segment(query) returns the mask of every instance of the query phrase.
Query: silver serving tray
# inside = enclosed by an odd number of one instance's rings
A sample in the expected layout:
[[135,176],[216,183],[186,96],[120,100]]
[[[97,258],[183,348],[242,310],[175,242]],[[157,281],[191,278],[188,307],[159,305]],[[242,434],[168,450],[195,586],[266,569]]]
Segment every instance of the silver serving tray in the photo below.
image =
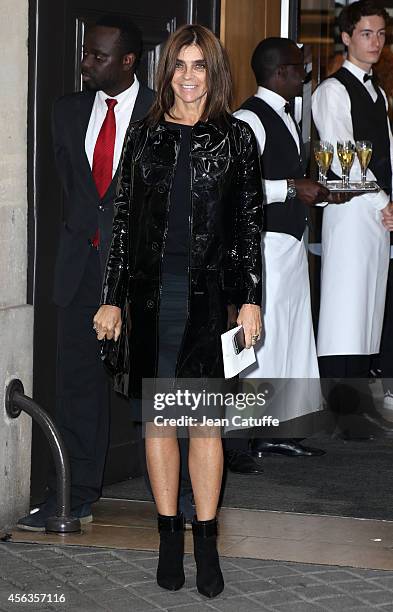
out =
[[329,180],[326,185],[329,190],[334,193],[343,193],[358,194],[358,195],[370,193],[375,193],[380,191],[380,188],[376,182],[367,182],[363,186],[361,182],[350,182],[348,187],[343,187],[341,180],[337,181]]

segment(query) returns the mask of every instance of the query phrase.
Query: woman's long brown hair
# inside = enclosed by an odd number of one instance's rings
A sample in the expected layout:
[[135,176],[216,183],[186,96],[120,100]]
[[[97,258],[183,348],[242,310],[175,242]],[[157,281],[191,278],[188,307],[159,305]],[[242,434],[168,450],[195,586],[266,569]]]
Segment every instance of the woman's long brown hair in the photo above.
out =
[[231,111],[232,87],[232,81],[228,58],[226,52],[218,38],[206,27],[194,24],[195,25],[184,25],[171,35],[164,48],[160,58],[156,76],[157,88],[157,95],[154,103],[147,117],[149,124],[156,125],[166,114],[172,117],[171,112],[175,102],[175,98],[171,83],[180,51],[184,46],[197,45],[201,50],[206,65],[207,87],[206,101],[202,115],[200,119],[204,121],[224,118]]

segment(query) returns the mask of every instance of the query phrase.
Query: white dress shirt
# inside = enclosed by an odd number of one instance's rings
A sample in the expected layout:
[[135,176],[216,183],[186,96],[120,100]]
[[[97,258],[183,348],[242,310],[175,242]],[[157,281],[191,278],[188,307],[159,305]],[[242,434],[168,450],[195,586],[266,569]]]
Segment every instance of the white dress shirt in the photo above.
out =
[[[322,226],[321,255],[321,289],[318,331],[318,356],[341,355],[371,355],[379,352],[385,305],[386,284],[389,262],[389,232],[383,227],[381,211],[389,201],[388,195],[382,191],[376,194],[366,194],[355,197],[348,202],[340,205],[328,204],[324,210]],[[337,140],[354,140],[350,97],[345,87],[336,78],[329,78],[322,82],[313,94],[312,107],[313,117],[321,139],[330,141],[336,148]],[[359,80],[375,101],[378,96],[371,81],[363,82],[365,72],[347,60],[343,66]],[[351,180],[360,180],[361,172],[359,163],[356,157],[350,175]],[[331,169],[341,177],[341,166],[335,153]],[[376,179],[369,169],[367,179]]]
[[[318,366],[312,321],[307,257],[304,242],[289,234],[271,231],[262,232],[261,251],[263,262],[263,278],[264,292],[262,304],[264,337],[255,347],[257,363],[242,372],[241,377],[248,379],[248,384],[252,384],[252,379],[284,378],[273,405],[274,414],[282,422],[297,418],[318,410],[321,404],[321,397]],[[287,101],[271,90],[259,86],[256,96],[265,101],[279,116],[284,122],[300,153],[299,135],[294,121],[284,108]],[[256,114],[248,110],[239,110],[234,115],[249,124],[256,137],[260,153],[263,153],[266,142],[266,133],[264,127]],[[280,180],[264,180],[265,203],[285,202],[287,194],[287,179]]]
[[[320,84],[314,93],[312,100],[312,110],[314,122],[322,139],[330,141],[336,149],[337,139],[354,141],[350,97],[344,85],[334,78],[328,78]],[[347,59],[342,66],[348,70],[361,82],[375,102],[377,98],[377,93],[370,79],[365,84],[363,78],[366,73]],[[367,194],[374,207],[379,210],[384,208],[389,201],[389,197],[382,191],[377,194]],[[351,181],[361,181],[361,170],[359,162],[356,156],[350,174]],[[334,173],[341,177],[342,170],[336,152],[331,167]],[[393,140],[388,118],[387,119],[390,142],[390,149],[391,159],[393,165]],[[367,180],[377,180],[369,168],[367,174]],[[381,90],[384,97],[387,109],[387,102],[385,93]]]
[[[300,154],[299,136],[297,129],[291,115],[284,110],[287,100],[278,94],[264,87],[259,86],[255,96],[261,99],[265,102],[278,114],[285,124],[294,140]],[[265,147],[266,139],[266,133],[263,125],[256,114],[250,110],[240,109],[234,113],[234,116],[248,123],[251,127],[256,137],[260,153],[262,155]],[[287,195],[287,179],[280,180],[264,180],[265,204],[280,202],[285,202]]]
[[103,122],[106,116],[108,108],[106,102],[107,99],[116,99],[117,103],[114,109],[116,124],[116,135],[113,161],[112,178],[116,172],[119,163],[126,131],[128,127],[134,107],[139,88],[139,82],[136,76],[134,76],[134,82],[130,87],[116,96],[109,96],[105,92],[100,90],[96,94],[85,138],[85,150],[91,169],[93,162],[94,149]]

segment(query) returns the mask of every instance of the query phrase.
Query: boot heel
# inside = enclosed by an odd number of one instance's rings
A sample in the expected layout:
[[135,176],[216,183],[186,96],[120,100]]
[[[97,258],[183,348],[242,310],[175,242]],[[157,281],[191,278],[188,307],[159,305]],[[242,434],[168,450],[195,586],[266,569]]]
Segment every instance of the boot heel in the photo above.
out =
[[157,582],[160,587],[174,591],[178,590],[183,586],[185,579],[183,564],[184,550],[184,518],[182,514],[175,516],[170,516],[158,515],[158,528],[160,536],[159,558],[157,572]]
[[196,581],[198,592],[209,598],[215,597],[223,591],[224,587],[224,582],[220,566],[217,548],[217,521],[215,517],[214,519],[207,521],[200,521],[194,520],[192,525],[194,544],[194,554],[197,570],[197,577]]

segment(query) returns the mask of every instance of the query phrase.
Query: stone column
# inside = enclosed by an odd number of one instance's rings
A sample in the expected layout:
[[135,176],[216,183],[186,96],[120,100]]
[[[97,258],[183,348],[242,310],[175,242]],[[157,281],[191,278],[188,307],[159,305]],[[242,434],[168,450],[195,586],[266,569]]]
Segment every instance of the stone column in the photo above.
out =
[[27,254],[27,102],[28,80],[28,2],[24,0],[2,0],[0,4],[0,36],[2,51],[2,60],[0,64],[0,81],[3,85],[0,89],[0,303],[0,529],[10,528],[17,518],[28,512],[30,489],[31,420],[24,414],[12,422],[6,415],[4,405],[4,391],[9,380],[15,377],[22,379],[26,394],[31,394],[32,384],[33,340],[33,307],[26,304]]

